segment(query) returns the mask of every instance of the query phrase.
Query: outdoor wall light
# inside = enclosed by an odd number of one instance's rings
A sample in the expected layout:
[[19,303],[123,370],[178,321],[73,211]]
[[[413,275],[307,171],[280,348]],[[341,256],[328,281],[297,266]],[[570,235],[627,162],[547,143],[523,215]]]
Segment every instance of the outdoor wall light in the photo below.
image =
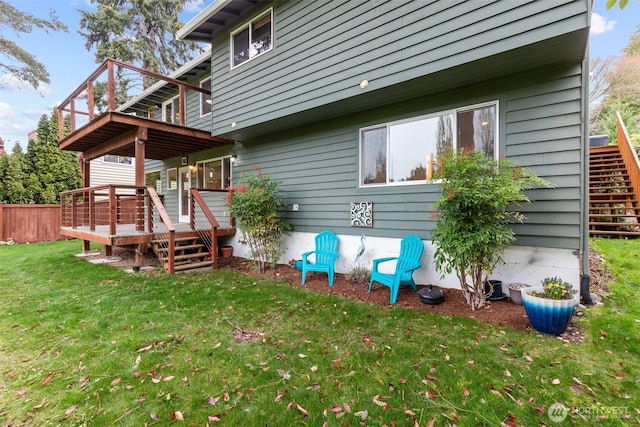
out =
[[236,163],[238,158],[237,155],[232,155],[230,159],[230,161],[233,165],[234,164]]
[[368,87],[369,83],[369,81],[365,79],[363,79],[360,83],[360,85],[359,85],[361,89],[366,89]]
[[231,123],[231,127],[234,128],[237,126],[236,122],[235,121]]

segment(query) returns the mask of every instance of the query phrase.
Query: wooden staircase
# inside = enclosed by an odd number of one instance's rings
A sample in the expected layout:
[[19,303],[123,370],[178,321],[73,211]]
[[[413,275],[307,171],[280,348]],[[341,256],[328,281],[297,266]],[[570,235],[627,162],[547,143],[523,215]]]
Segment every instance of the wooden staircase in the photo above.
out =
[[[197,231],[176,233],[174,252],[174,272],[193,270],[204,268],[210,268],[214,265],[215,261],[207,245],[203,241]],[[169,245],[165,235],[155,235],[151,242],[152,247],[163,267],[165,271],[169,271]],[[215,257],[219,256],[216,252]]]
[[590,236],[605,236],[623,238],[631,238],[640,237],[640,209],[637,193],[633,188],[629,173],[622,155],[618,146],[590,147],[589,176],[589,222]]

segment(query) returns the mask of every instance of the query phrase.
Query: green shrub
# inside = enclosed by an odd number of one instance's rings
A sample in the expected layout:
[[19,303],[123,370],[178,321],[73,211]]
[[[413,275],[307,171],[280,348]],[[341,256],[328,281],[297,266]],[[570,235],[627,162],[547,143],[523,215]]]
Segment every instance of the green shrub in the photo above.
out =
[[520,204],[531,202],[523,191],[537,186],[551,187],[551,184],[536,176],[532,171],[516,166],[508,160],[497,161],[486,157],[482,152],[470,151],[461,151],[442,156],[442,166],[437,178],[442,179],[442,195],[435,206],[440,212],[431,238],[436,246],[434,258],[436,268],[444,274],[455,272],[460,282],[461,289],[467,303],[475,310],[485,305],[484,283],[500,260],[503,250],[515,240],[515,234],[508,224],[522,222],[525,218],[517,209]]
[[267,265],[274,265],[279,259],[283,252],[281,245],[281,237],[283,233],[292,230],[291,224],[278,216],[287,207],[281,198],[280,183],[260,173],[246,175],[244,180],[245,184],[232,190],[229,194],[228,205],[233,216],[250,250],[250,257],[258,262],[260,272],[264,272]]

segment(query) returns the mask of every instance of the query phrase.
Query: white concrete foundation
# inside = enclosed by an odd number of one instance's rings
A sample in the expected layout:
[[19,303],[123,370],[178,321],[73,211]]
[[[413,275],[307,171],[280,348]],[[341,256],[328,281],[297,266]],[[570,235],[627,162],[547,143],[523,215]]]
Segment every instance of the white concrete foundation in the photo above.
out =
[[[580,289],[580,265],[578,252],[574,250],[519,246],[510,246],[503,255],[504,264],[499,264],[489,279],[502,280],[504,291],[510,283],[525,283],[532,286],[538,286],[545,277],[558,276],[574,285],[574,289]],[[356,253],[360,244],[360,235],[339,235],[339,248],[340,256],[336,263],[336,272],[347,273],[356,266],[362,266],[371,269],[373,259],[398,256],[401,238],[385,238],[366,236],[365,251],[357,265],[355,261]],[[431,284],[447,288],[459,288],[459,282],[454,275],[447,275],[443,279],[435,269],[433,261],[434,247],[431,241],[425,240],[425,249],[422,259],[422,267],[413,274],[417,284]],[[286,249],[279,262],[284,264],[293,259],[299,259],[302,253],[313,250],[316,233],[306,233],[296,232],[284,237],[283,245]],[[248,246],[241,241],[241,233],[238,233],[229,244],[233,245],[235,256],[248,258]],[[393,261],[380,265],[388,272],[392,272],[394,268]]]

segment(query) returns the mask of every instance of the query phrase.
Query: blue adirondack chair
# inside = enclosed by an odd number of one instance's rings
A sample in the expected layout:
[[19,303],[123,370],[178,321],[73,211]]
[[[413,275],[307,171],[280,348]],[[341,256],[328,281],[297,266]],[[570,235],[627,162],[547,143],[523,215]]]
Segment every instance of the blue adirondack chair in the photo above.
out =
[[[328,231],[324,231],[315,236],[315,250],[303,253],[302,255],[302,284],[304,285],[306,281],[306,276],[307,272],[324,272],[328,274],[329,286],[333,286],[334,280],[335,262],[339,255],[337,251],[339,240],[335,233]],[[316,256],[312,264],[308,258],[312,254]]]
[[[372,286],[374,281],[382,284],[390,288],[390,303],[395,304],[396,302],[400,285],[406,285],[411,286],[417,293],[417,288],[412,276],[414,271],[421,267],[420,260],[424,250],[424,245],[421,239],[417,235],[411,234],[402,239],[400,253],[398,257],[394,257],[382,258],[373,260],[373,267],[368,292],[371,292]],[[396,260],[396,267],[394,273],[382,273],[378,271],[379,264]]]

